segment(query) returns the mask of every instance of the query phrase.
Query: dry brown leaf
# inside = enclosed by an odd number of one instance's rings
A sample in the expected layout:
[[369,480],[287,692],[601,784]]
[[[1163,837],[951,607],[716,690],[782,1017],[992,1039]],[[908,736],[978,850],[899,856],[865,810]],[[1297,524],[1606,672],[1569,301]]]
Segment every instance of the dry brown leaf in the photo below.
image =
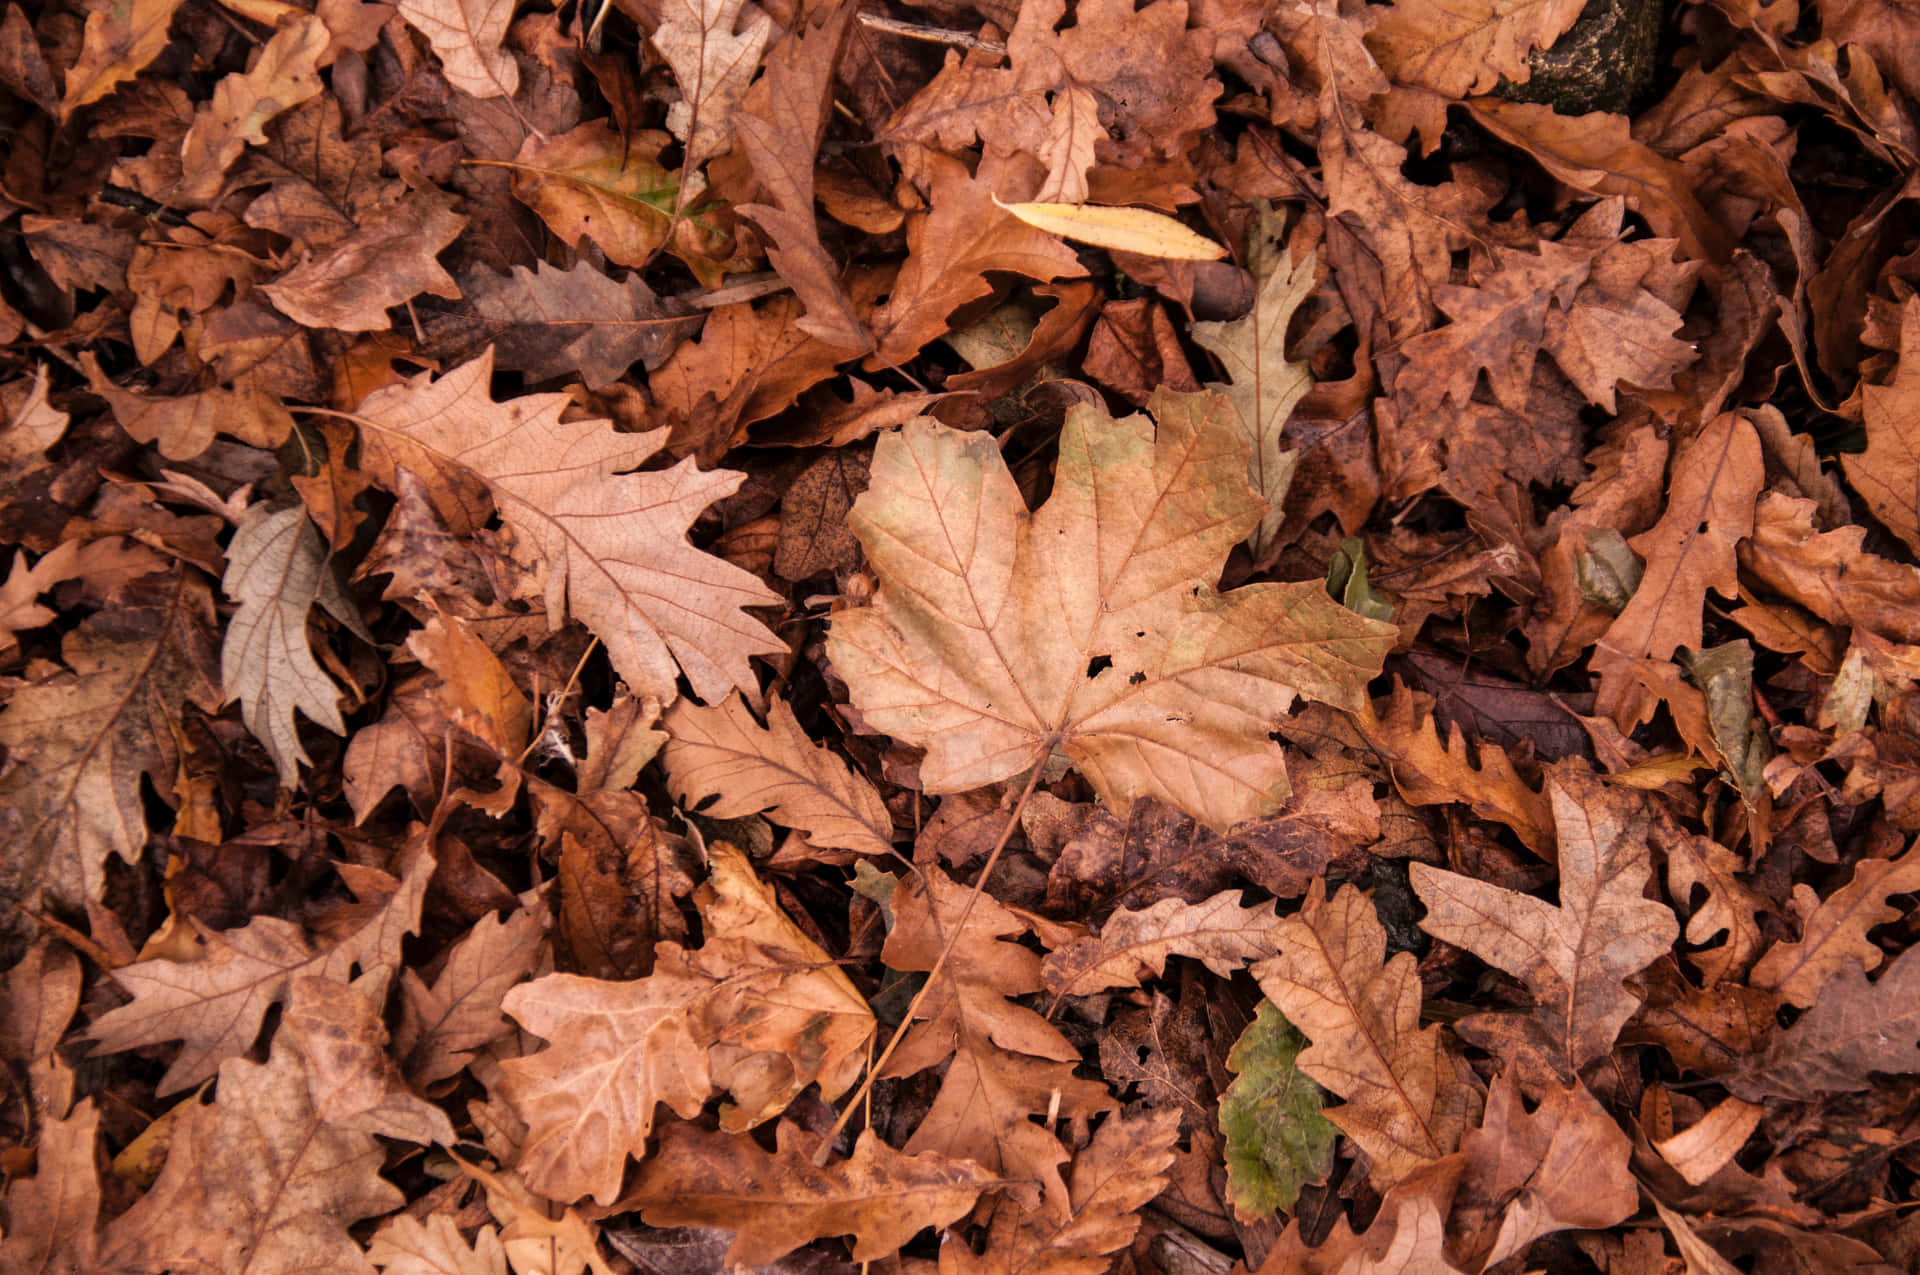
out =
[[584,260],[565,271],[541,260],[532,270],[518,265],[504,277],[481,269],[464,273],[459,280],[468,308],[448,314],[443,325],[432,326],[435,353],[449,362],[466,361],[492,343],[499,368],[524,371],[533,381],[577,377],[594,390],[618,381],[634,363],[655,371],[701,322],[676,301],[663,301],[634,273],[617,282]]
[[1526,984],[1534,994],[1533,1010],[1523,1024],[1500,1023],[1500,1015],[1475,1014],[1460,1023],[1463,1035],[1485,1029],[1494,1036],[1513,1034],[1521,1048],[1539,1051],[1549,1065],[1567,1080],[1611,1050],[1620,1029],[1642,1001],[1622,981],[1670,950],[1680,931],[1669,908],[1643,896],[1650,871],[1644,811],[1635,795],[1563,768],[1547,784],[1558,834],[1559,906],[1481,881],[1417,863],[1410,866],[1412,884],[1428,910],[1420,926],[1442,940],[1460,946]]
[[1267,733],[1298,695],[1356,709],[1394,631],[1335,605],[1319,583],[1260,584],[1222,594],[1207,586],[1229,549],[1256,526],[1265,509],[1246,485],[1247,445],[1230,407],[1214,397],[1161,394],[1154,401],[1158,431],[1142,416],[1111,422],[1084,406],[1069,412],[1051,499],[1030,514],[993,441],[921,420],[880,441],[870,487],[855,505],[853,521],[881,583],[875,605],[836,615],[827,652],[867,727],[928,750],[919,775],[927,792],[959,792],[1013,776],[1062,751],[1117,811],[1148,795],[1178,806],[1217,829],[1274,810],[1289,792],[1284,758]]
[[671,702],[682,670],[702,699],[719,700],[735,687],[758,691],[747,657],[784,651],[786,646],[741,608],[776,603],[778,598],[744,571],[687,544],[684,530],[707,505],[736,488],[741,475],[725,470],[701,472],[688,460],[666,471],[630,473],[664,443],[664,431],[620,435],[604,420],[562,421],[567,396],[543,393],[496,404],[490,393],[491,357],[486,355],[436,379],[427,375],[369,394],[357,411],[366,468],[391,488],[401,467],[430,480],[437,511],[457,533],[484,525],[486,497],[539,561],[550,621],[571,613],[602,638],[618,674],[634,689]]
[[489,912],[452,946],[430,986],[414,967],[400,970],[400,1020],[394,1037],[395,1052],[415,1085],[424,1086],[455,1076],[468,1064],[473,1053],[511,1030],[501,1011],[505,993],[531,971],[548,923],[544,909],[520,908],[503,919]]
[[1823,988],[1849,966],[1870,972],[1882,961],[1881,949],[1867,938],[1870,929],[1905,916],[1905,910],[1888,903],[1889,896],[1920,892],[1920,842],[1896,859],[1866,859],[1856,864],[1850,881],[1823,902],[1809,884],[1795,884],[1792,907],[1801,920],[1800,940],[1774,943],[1753,968],[1750,981],[1755,988],[1774,991],[1786,1002],[1806,1009],[1823,997]]
[[636,1209],[654,1226],[711,1226],[736,1232],[726,1262],[762,1268],[809,1242],[827,1236],[852,1235],[855,1262],[889,1259],[924,1227],[942,1228],[967,1213],[981,1194],[998,1181],[978,1165],[929,1153],[905,1155],[883,1144],[870,1129],[861,1133],[849,1158],[818,1168],[811,1158],[816,1139],[785,1120],[779,1125],[777,1150],[769,1155],[752,1137],[702,1131],[683,1124],[666,1128],[659,1148],[620,1203],[621,1209]]
[[1755,1102],[1771,1096],[1803,1101],[1827,1093],[1859,1091],[1874,1086],[1871,1073],[1899,1074],[1920,1071],[1920,949],[1910,949],[1892,962],[1877,981],[1869,984],[1857,961],[1849,961],[1821,987],[1811,1007],[1789,1028],[1775,1033],[1765,1052],[1746,1055],[1740,1073],[1726,1081],[1735,1094]]
[[422,900],[435,863],[430,855],[418,851],[400,881],[372,868],[356,868],[348,878],[362,899],[343,932],[316,946],[298,926],[274,916],[257,916],[240,929],[218,932],[195,926],[203,943],[195,960],[146,960],[114,971],[114,979],[131,994],[133,1000],[98,1017],[89,1033],[97,1053],[115,1052],[177,1039],[183,1045],[157,1086],[160,1096],[176,1092],[214,1074],[224,1060],[239,1057],[252,1047],[268,1011],[287,997],[295,980],[308,976],[346,983],[351,970],[391,972],[401,961],[401,938],[418,929]]
[[505,1092],[530,1127],[520,1171],[540,1194],[563,1201],[589,1194],[604,1205],[618,1196],[628,1156],[644,1157],[657,1102],[665,1102],[684,1119],[694,1118],[714,1092],[729,1089],[739,1106],[722,1110],[722,1126],[734,1132],[768,1120],[816,1081],[829,1099],[846,1090],[863,1066],[874,1019],[844,974],[782,914],[739,852],[720,842],[712,848],[713,876],[699,898],[711,938],[696,952],[663,941],[653,974],[626,984],[555,973],[508,991],[502,1006],[528,1030],[555,1043],[544,1051],[505,1063]]
[[1666,510],[1653,528],[1627,541],[1646,559],[1644,574],[1626,606],[1609,627],[1591,661],[1602,677],[1595,708],[1629,731],[1652,715],[1652,700],[1633,679],[1627,662],[1643,656],[1665,661],[1682,647],[1697,651],[1702,645],[1704,607],[1709,588],[1727,598],[1737,595],[1736,547],[1754,528],[1754,509],[1764,478],[1760,443],[1750,421],[1732,411],[1712,420],[1674,461]]
[[365,215],[355,231],[320,254],[311,256],[260,289],[280,311],[302,325],[354,332],[387,330],[391,325],[387,310],[424,292],[444,298],[459,298],[458,285],[434,258],[467,226],[467,217],[454,213],[440,197],[413,195],[392,206]]
[[443,74],[450,85],[475,98],[512,97],[519,89],[519,70],[511,54],[502,48],[514,10],[513,0],[395,0],[397,11],[426,37],[441,61]]
[[1134,987],[1164,974],[1168,958],[1181,955],[1202,961],[1214,974],[1227,978],[1247,963],[1275,955],[1274,928],[1279,924],[1271,904],[1241,908],[1239,890],[1227,890],[1197,905],[1167,898],[1142,911],[1118,910],[1102,925],[1098,937],[1080,939],[1049,954],[1041,970],[1045,987],[1056,996],[1088,996],[1111,988]]
[[387,1051],[389,1036],[381,1016],[392,969],[378,966],[349,984],[331,978],[304,975],[293,979],[280,1027],[306,1060],[311,1100],[321,1119],[332,1124],[351,1124],[365,1131],[421,1145],[451,1146],[457,1138],[446,1114],[411,1091]]
[[878,792],[836,755],[809,740],[784,700],[770,699],[766,727],[760,726],[736,694],[711,709],[680,701],[662,722],[670,738],[662,758],[674,798],[691,809],[717,795],[719,800],[703,807],[703,813],[728,819],[769,810],[777,823],[803,830],[814,845],[882,856],[891,852],[892,820]]
[[337,580],[329,573],[325,548],[301,506],[274,511],[262,504],[250,507],[229,545],[224,589],[239,605],[229,624],[222,648],[222,683],[227,700],[240,702],[247,726],[274,759],[282,788],[293,789],[299,782],[298,766],[310,760],[296,734],[295,710],[314,723],[342,736],[347,730],[337,704],[339,689],[313,657],[307,634],[308,615],[316,600],[338,615],[352,614],[356,628],[360,620]]
[[773,19],[750,0],[661,0],[661,21],[651,41],[673,71],[682,96],[668,111],[667,127],[687,147],[686,167],[693,168],[728,149],[732,136],[731,117],[758,68],[760,56],[774,30]]
[[13,691],[0,715],[0,736],[13,764],[0,775],[0,826],[11,849],[0,860],[0,893],[26,902],[48,896],[74,906],[99,896],[109,854],[134,863],[149,839],[142,778],[149,775],[163,792],[179,760],[173,723],[186,705],[213,712],[218,702],[213,599],[194,572],[181,568],[128,589],[113,609],[91,615],[62,640],[62,656],[72,673],[56,672]]
[[1573,25],[1584,7],[1576,0],[1468,0],[1464,3],[1442,3],[1437,0],[1401,0],[1385,10],[1365,40],[1392,78],[1454,98],[1492,91],[1503,79],[1517,85],[1530,79],[1530,53],[1550,46]]
[[145,68],[166,46],[171,23],[183,0],[138,0],[134,3],[91,11],[86,20],[79,60],[67,71],[58,115],[63,123],[78,109],[104,97]]
[[217,1272],[223,1275],[295,1275],[321,1268],[344,1275],[371,1275],[372,1270],[347,1228],[360,1220],[392,1212],[406,1202],[403,1193],[380,1174],[384,1153],[373,1133],[358,1123],[325,1119],[310,1099],[307,1072],[289,1042],[277,1038],[265,1065],[232,1058],[221,1065],[217,1102],[188,1110],[175,1130],[162,1175],[150,1190],[107,1228],[101,1251],[111,1268]]
[[1920,423],[1920,337],[1920,297],[1909,297],[1902,309],[1899,360],[1892,379],[1886,385],[1866,385],[1861,388],[1861,409],[1867,436],[1866,450],[1842,457],[1847,479],[1880,521],[1916,551],[1920,553]]
[[389,1275],[508,1275],[507,1254],[494,1227],[482,1225],[469,1245],[452,1217],[444,1213],[431,1214],[424,1222],[404,1212],[384,1222],[368,1243],[366,1259]]
[[1832,625],[1868,629],[1893,641],[1920,644],[1920,567],[1864,551],[1865,528],[1854,524],[1824,532],[1815,528],[1816,502],[1767,491],[1758,502],[1752,534],[1739,545],[1740,565],[1773,591],[1800,604]]
[[1452,1151],[1479,1113],[1482,1098],[1438,1026],[1419,1027],[1421,994],[1412,953],[1401,952],[1386,960],[1386,935],[1366,894],[1348,884],[1329,902],[1323,881],[1315,881],[1297,915],[1283,919],[1275,934],[1281,952],[1253,969],[1262,990],[1313,1044],[1296,1058],[1298,1069],[1346,1102],[1323,1113],[1361,1147],[1373,1161],[1373,1181],[1382,1190]]
[[31,1177],[15,1177],[7,1194],[9,1226],[0,1243],[0,1271],[60,1273],[95,1270],[100,1192],[96,1147],[100,1115],[92,1100],[87,1098],[64,1117],[44,1117],[37,1122],[36,1171]]
[[319,94],[325,87],[318,74],[319,60],[332,38],[321,19],[303,13],[280,28],[264,45],[249,71],[225,76],[216,87],[210,102],[199,110],[182,143],[182,178],[175,197],[194,205],[208,203],[219,194],[229,168],[249,145],[264,145],[267,139],[262,127],[278,115]]
[[1140,1227],[1140,1209],[1162,1192],[1175,1156],[1180,1124],[1178,1111],[1161,1110],[1130,1119],[1116,1115],[1109,1118],[1075,1159],[1068,1178],[1068,1199],[1064,1211],[1021,1216],[1006,1208],[997,1212],[985,1252],[977,1257],[966,1243],[949,1240],[941,1246],[940,1275],[1098,1275],[1109,1268],[1114,1253],[1127,1247]]
[[924,867],[894,890],[889,904],[896,919],[882,952],[888,968],[905,972],[932,971],[955,927],[960,935],[882,1076],[907,1076],[948,1062],[939,1093],[904,1149],[911,1153],[933,1151],[951,1159],[971,1159],[1016,1185],[1012,1193],[1030,1208],[1043,1197],[1056,1203],[1067,1198],[1059,1167],[1068,1153],[1036,1118],[1085,1116],[1110,1105],[1104,1089],[1072,1074],[1080,1053],[1047,1019],[1011,999],[1042,990],[1040,956],[1008,940],[1029,928],[1015,913],[988,897],[979,897],[966,915],[968,891],[934,868]]
[[[1686,957],[1705,974],[1707,985],[1745,977],[1763,942],[1758,915],[1771,910],[1765,899],[1741,878],[1742,863],[1733,852],[1707,837],[1662,826],[1656,834],[1667,860],[1666,881],[1671,899],[1689,901],[1696,887],[1704,888],[1707,898],[1688,918],[1684,937],[1696,947]],[[1723,933],[1725,942],[1705,946]]]

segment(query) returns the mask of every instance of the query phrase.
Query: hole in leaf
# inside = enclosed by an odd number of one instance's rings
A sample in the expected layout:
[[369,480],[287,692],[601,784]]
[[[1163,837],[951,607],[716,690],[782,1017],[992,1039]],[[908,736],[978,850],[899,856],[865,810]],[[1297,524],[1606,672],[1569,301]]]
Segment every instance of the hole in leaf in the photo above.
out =
[[1086,677],[1091,680],[1112,667],[1112,657],[1106,655],[1100,655],[1092,658],[1087,666]]

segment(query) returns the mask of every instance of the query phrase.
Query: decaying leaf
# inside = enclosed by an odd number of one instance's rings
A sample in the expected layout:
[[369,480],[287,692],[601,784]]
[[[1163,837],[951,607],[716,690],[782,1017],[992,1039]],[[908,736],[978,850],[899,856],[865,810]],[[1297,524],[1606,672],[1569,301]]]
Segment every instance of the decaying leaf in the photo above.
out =
[[1240,907],[1238,891],[1226,891],[1196,905],[1168,898],[1142,911],[1119,910],[1106,920],[1097,938],[1081,939],[1050,954],[1042,968],[1044,985],[1057,996],[1085,996],[1116,987],[1133,987],[1164,972],[1167,960],[1174,955],[1198,959],[1215,973],[1227,977],[1247,963],[1274,955],[1273,932],[1279,924],[1270,907]]
[[1117,810],[1145,795],[1168,801],[1217,828],[1274,809],[1288,792],[1284,761],[1266,733],[1299,694],[1350,708],[1385,652],[1391,630],[1336,606],[1315,584],[1259,585],[1221,594],[1200,583],[1265,512],[1247,487],[1245,439],[1224,400],[1162,393],[1153,401],[1159,428],[1141,416],[1110,422],[1085,407],[1070,412],[1052,499],[1031,515],[991,443],[925,421],[911,423],[876,450],[871,487],[854,506],[853,523],[882,582],[876,605],[837,616],[828,650],[868,725],[929,750],[920,775],[929,792],[958,791],[1010,777],[1063,751]]
[[443,73],[450,84],[475,98],[512,97],[519,88],[519,70],[512,56],[501,47],[514,11],[511,0],[396,0],[396,9],[406,21],[426,36],[441,61]]

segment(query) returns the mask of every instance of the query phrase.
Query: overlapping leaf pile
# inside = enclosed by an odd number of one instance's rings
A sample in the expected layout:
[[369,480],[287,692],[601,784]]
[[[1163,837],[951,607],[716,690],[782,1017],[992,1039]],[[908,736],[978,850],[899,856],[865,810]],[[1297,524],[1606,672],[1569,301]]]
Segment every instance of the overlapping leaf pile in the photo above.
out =
[[[1624,4],[1498,0],[948,0],[911,6],[830,1],[66,0],[0,14],[0,541],[0,966],[0,1270],[19,1271],[626,1273],[751,1268],[927,1274],[1910,1270],[1920,1263],[1920,928],[1920,9],[1884,0]],[[1146,209],[1145,247],[1203,235],[1231,255],[1214,263],[1070,244],[1009,204]],[[1554,79],[1583,47],[1629,53],[1666,51],[1599,98]]]

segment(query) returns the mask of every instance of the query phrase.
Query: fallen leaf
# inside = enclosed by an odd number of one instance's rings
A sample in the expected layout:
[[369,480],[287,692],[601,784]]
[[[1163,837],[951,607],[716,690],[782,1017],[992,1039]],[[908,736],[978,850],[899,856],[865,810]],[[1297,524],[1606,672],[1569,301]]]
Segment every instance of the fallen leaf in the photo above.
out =
[[726,1262],[762,1268],[816,1238],[852,1235],[854,1260],[864,1262],[888,1259],[925,1227],[941,1228],[963,1216],[996,1180],[976,1164],[932,1154],[905,1155],[883,1144],[871,1130],[863,1131],[848,1158],[817,1168],[812,1161],[813,1140],[790,1121],[780,1123],[777,1150],[771,1155],[748,1136],[704,1132],[687,1125],[671,1125],[620,1206],[637,1210],[654,1226],[712,1226],[736,1232]]
[[1561,769],[1547,784],[1558,834],[1560,878],[1558,906],[1480,881],[1418,863],[1410,865],[1412,883],[1429,913],[1419,924],[1435,937],[1464,948],[1527,985],[1534,995],[1533,1010],[1521,1023],[1499,1023],[1500,1015],[1476,1014],[1461,1022],[1462,1032],[1512,1033],[1523,1048],[1537,1049],[1563,1078],[1572,1078],[1589,1063],[1610,1051],[1622,1026],[1642,1002],[1622,981],[1670,949],[1680,930],[1667,906],[1643,896],[1650,873],[1645,817],[1631,796]]
[[1239,891],[1229,889],[1197,905],[1167,898],[1142,911],[1119,910],[1106,919],[1097,937],[1080,939],[1049,954],[1042,967],[1043,984],[1055,997],[1092,995],[1112,988],[1137,986],[1164,973],[1168,958],[1179,955],[1200,960],[1216,974],[1226,978],[1247,963],[1275,955],[1273,932],[1278,923],[1271,905],[1241,908]]
[[854,507],[853,522],[881,583],[875,605],[837,615],[827,650],[868,727],[929,750],[920,773],[927,792],[959,791],[1008,778],[1063,751],[1117,811],[1146,795],[1172,803],[1217,829],[1276,808],[1288,792],[1284,760],[1266,732],[1299,694],[1351,708],[1378,667],[1393,630],[1339,608],[1316,583],[1256,585],[1220,595],[1201,583],[1265,512],[1246,484],[1246,445],[1223,400],[1157,397],[1158,436],[1143,416],[1109,423],[1089,408],[1070,411],[1051,500],[1030,515],[992,442],[922,421],[880,441],[870,487]]
[[636,362],[649,371],[657,370],[701,321],[675,302],[662,300],[635,274],[617,282],[584,261],[565,271],[541,261],[532,270],[520,265],[504,276],[478,269],[461,275],[460,284],[467,308],[448,314],[444,338],[436,329],[435,351],[450,361],[465,361],[492,344],[499,368],[524,371],[533,381],[578,377],[594,390],[618,381]]
[[114,978],[133,998],[96,1019],[89,1033],[96,1053],[112,1053],[172,1040],[183,1043],[156,1089],[162,1097],[198,1083],[252,1047],[268,1011],[287,997],[296,979],[313,977],[345,982],[354,967],[365,973],[392,969],[399,963],[401,938],[418,930],[422,900],[435,863],[429,855],[418,852],[399,881],[372,869],[359,869],[348,881],[360,887],[367,910],[334,939],[315,946],[300,927],[277,917],[257,916],[240,929],[218,932],[194,926],[203,943],[193,961],[146,960],[114,970]]
[[601,636],[618,674],[633,688],[667,702],[676,696],[675,678],[683,670],[702,699],[718,700],[734,687],[757,690],[746,658],[787,648],[741,609],[778,600],[749,574],[690,546],[684,530],[708,504],[733,490],[741,476],[725,470],[701,472],[688,460],[664,472],[630,473],[664,443],[664,431],[622,436],[602,420],[563,421],[564,394],[530,395],[499,404],[490,395],[491,356],[485,355],[435,380],[427,375],[371,393],[356,412],[367,468],[391,489],[400,467],[430,479],[438,511],[456,531],[471,531],[486,520],[471,496],[478,488],[538,558],[551,621],[570,612]]
[[403,1212],[384,1222],[368,1243],[366,1259],[389,1275],[509,1275],[506,1251],[493,1226],[481,1226],[469,1245],[452,1217],[442,1212],[431,1215],[423,1221]]
[[513,13],[512,0],[395,0],[397,12],[426,37],[441,61],[443,74],[451,86],[476,98],[513,97],[519,89],[519,70],[512,56],[502,47]]
[[337,582],[328,574],[325,548],[301,506],[275,511],[263,504],[251,506],[229,546],[224,590],[240,604],[229,626],[222,648],[222,683],[227,700],[240,702],[247,725],[274,759],[283,789],[298,786],[298,766],[310,761],[296,733],[295,710],[315,724],[343,736],[347,729],[338,707],[338,688],[314,659],[307,635],[308,614],[317,600],[338,615],[352,606]]
[[1765,1052],[1746,1055],[1740,1072],[1726,1082],[1735,1094],[1755,1103],[1772,1096],[1801,1101],[1826,1093],[1853,1092],[1873,1087],[1872,1073],[1900,1074],[1920,1071],[1920,950],[1910,949],[1890,964],[1877,981],[1869,984],[1857,961],[1849,961],[1821,987],[1810,1008],[1789,1028],[1775,1033]]
[[1579,17],[1583,6],[1573,0],[1469,0],[1449,5],[1431,0],[1408,0],[1386,9],[1365,40],[1383,67],[1396,81],[1428,88],[1450,99],[1493,90],[1502,79],[1517,85],[1529,81],[1531,53],[1552,45]]
[[355,231],[320,254],[305,259],[261,290],[283,314],[303,325],[354,332],[387,330],[391,325],[387,310],[425,292],[439,297],[458,298],[460,289],[434,257],[459,235],[468,222],[437,198],[417,195],[366,216]]
[[265,145],[263,127],[269,120],[324,91],[318,72],[319,60],[332,38],[321,19],[303,14],[274,32],[247,73],[225,76],[216,87],[211,101],[198,112],[182,143],[182,175],[176,198],[200,205],[217,197],[228,170],[249,145]]
[[662,721],[670,739],[662,756],[673,796],[692,810],[716,795],[720,799],[704,807],[704,813],[726,820],[768,810],[779,823],[804,831],[813,844],[880,856],[891,852],[892,820],[878,793],[834,754],[810,742],[784,701],[770,699],[765,728],[759,725],[739,697],[731,696],[711,709],[681,701]]
[[1229,1198],[1239,1219],[1250,1222],[1269,1218],[1276,1212],[1293,1210],[1303,1186],[1324,1180],[1332,1168],[1339,1130],[1321,1115],[1325,1095],[1295,1064],[1307,1041],[1270,1002],[1262,1002],[1254,1020],[1235,1043],[1225,1062],[1236,1078],[1219,1099],[1218,1122],[1226,1142],[1225,1155]]
[[1373,1182],[1382,1190],[1453,1151],[1479,1113],[1482,1098],[1438,1026],[1419,1027],[1420,993],[1413,954],[1402,952],[1386,960],[1386,935],[1367,896],[1349,884],[1328,902],[1323,881],[1315,881],[1296,916],[1284,918],[1275,933],[1280,954],[1255,966],[1253,973],[1266,997],[1313,1043],[1295,1059],[1299,1070],[1346,1102],[1323,1113],[1364,1150],[1373,1162]]
[[1861,388],[1861,409],[1867,436],[1865,452],[1843,456],[1842,463],[1848,480],[1880,521],[1916,551],[1920,552],[1920,434],[1914,422],[1920,415],[1920,299],[1909,297],[1902,309],[1899,360],[1892,378],[1886,385],[1866,385]]
[[1061,237],[1114,251],[1167,260],[1202,261],[1219,260],[1227,255],[1226,248],[1197,234],[1175,219],[1150,210],[1083,204],[1031,202],[1003,204],[995,203],[1022,222]]
[[773,19],[750,0],[662,0],[660,23],[651,36],[652,42],[672,70],[681,91],[681,100],[670,107],[666,127],[686,145],[686,167],[695,167],[727,149],[731,139],[731,116],[756,72],[760,57],[774,30]]
[[51,1273],[93,1269],[99,1244],[97,1229],[101,1191],[95,1156],[100,1114],[90,1098],[63,1117],[46,1116],[37,1121],[36,1173],[14,1178],[8,1192],[9,1228],[0,1242],[0,1269]]
[[502,1013],[502,1000],[510,988],[531,972],[547,926],[543,912],[521,907],[503,919],[489,912],[452,946],[431,985],[413,967],[400,970],[400,1020],[394,1036],[395,1051],[415,1084],[423,1086],[458,1075],[475,1052],[511,1030]]
[[1866,938],[1871,929],[1904,916],[1904,910],[1889,903],[1889,896],[1920,892],[1920,844],[1896,859],[1866,859],[1856,864],[1850,881],[1823,902],[1807,884],[1795,885],[1792,906],[1801,919],[1800,939],[1774,943],[1753,968],[1750,981],[1754,988],[1776,992],[1784,1002],[1803,1008],[1813,1007],[1824,994],[1822,989],[1849,967],[1871,972],[1882,961],[1881,949]]
[[72,117],[75,111],[108,95],[151,63],[167,45],[170,25],[183,0],[141,0],[90,12],[87,16],[79,58],[66,74],[59,114],[62,124]]

